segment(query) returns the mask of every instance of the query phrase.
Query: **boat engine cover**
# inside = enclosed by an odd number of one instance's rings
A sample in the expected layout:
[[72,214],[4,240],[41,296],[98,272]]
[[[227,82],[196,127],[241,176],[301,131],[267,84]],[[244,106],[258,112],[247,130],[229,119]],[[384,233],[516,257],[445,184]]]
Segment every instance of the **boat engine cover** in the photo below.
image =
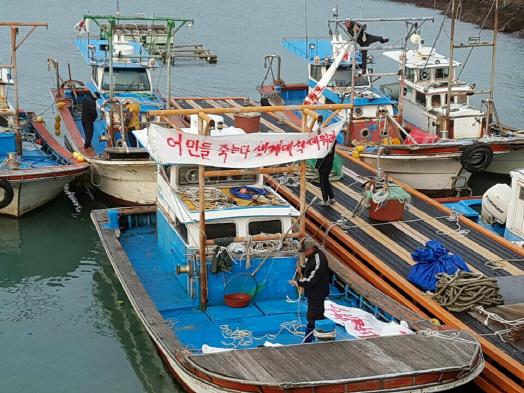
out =
[[482,201],[481,219],[484,223],[489,224],[497,223],[503,225],[506,223],[508,208],[511,199],[512,191],[511,187],[506,184],[497,184],[486,191],[483,196]]

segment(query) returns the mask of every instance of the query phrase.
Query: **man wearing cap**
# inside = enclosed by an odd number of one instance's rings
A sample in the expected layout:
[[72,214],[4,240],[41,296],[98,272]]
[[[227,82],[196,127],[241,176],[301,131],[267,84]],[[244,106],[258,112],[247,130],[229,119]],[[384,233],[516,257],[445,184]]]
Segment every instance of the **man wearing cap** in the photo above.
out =
[[324,301],[329,294],[330,274],[327,258],[323,252],[317,248],[315,241],[309,238],[305,238],[302,242],[299,252],[304,253],[306,260],[305,266],[297,268],[297,273],[299,277],[299,281],[290,281],[290,284],[304,288],[304,293],[308,300],[308,308],[306,316],[308,322],[305,334],[305,343],[314,341],[314,337],[312,333],[315,327],[315,321],[324,319]]
[[94,130],[94,123],[97,119],[98,115],[96,105],[96,100],[101,98],[100,93],[96,92],[93,95],[89,94],[83,99],[82,104],[82,114],[81,118],[82,124],[84,131],[84,149],[93,148],[91,144]]

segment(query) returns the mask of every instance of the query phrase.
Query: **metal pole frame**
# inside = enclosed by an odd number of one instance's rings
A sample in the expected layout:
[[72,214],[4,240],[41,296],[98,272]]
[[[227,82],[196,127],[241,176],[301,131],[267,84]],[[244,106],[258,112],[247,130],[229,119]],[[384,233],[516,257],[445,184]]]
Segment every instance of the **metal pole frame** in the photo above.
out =
[[454,138],[450,131],[450,126],[451,122],[450,117],[450,109],[451,105],[452,95],[451,95],[454,77],[454,69],[453,65],[454,53],[454,44],[455,24],[456,0],[452,0],[451,19],[450,44],[449,70],[448,85],[447,100],[446,104],[445,121],[445,129],[450,133],[449,138]]
[[[208,301],[207,266],[206,265],[206,245],[214,243],[207,240],[206,232],[205,211],[205,178],[213,175],[215,171],[206,171],[205,165],[198,165],[199,173],[199,234],[200,274],[200,301],[202,310],[206,309]],[[202,136],[209,136],[211,127],[214,125],[212,118],[206,114],[217,114],[226,109],[241,109],[245,112],[259,112],[259,107],[244,107],[242,108],[209,108],[205,113],[203,109],[156,111],[153,112],[169,112],[169,114],[180,115],[182,111],[185,114],[198,114],[198,134]],[[311,110],[320,108],[318,106],[308,105],[302,105],[302,123],[301,132],[306,133],[314,132],[313,127],[308,124],[308,117],[312,117],[312,123],[317,122],[322,123],[321,127],[326,126],[321,115]],[[301,213],[306,209],[307,184],[306,175],[307,171],[306,160],[301,160],[299,165],[301,178],[300,183],[300,188],[299,207]],[[299,241],[304,240],[306,229],[305,213],[299,217],[299,232],[289,234],[285,237],[298,237]],[[270,169],[275,172],[280,173],[288,172],[297,167],[280,166]],[[267,172],[262,168],[257,169],[250,169],[240,170],[244,174],[259,174]],[[270,112],[283,111],[272,107],[263,107],[270,109],[265,112]],[[244,238],[236,238],[237,241],[242,241]],[[299,261],[303,261],[303,255],[301,255]],[[337,105],[340,106],[349,107],[349,105]],[[207,123],[204,127],[204,121]]]
[[[14,87],[15,111],[15,138],[17,153],[20,157],[23,152],[19,118],[19,110],[20,112],[19,103],[18,83],[17,70],[17,63],[16,52],[19,48],[37,27],[42,26],[48,27],[48,23],[38,22],[0,22],[0,26],[9,26],[11,33],[11,64],[6,66],[0,66],[0,68],[12,68],[12,76]],[[23,37],[21,41],[17,44],[16,37],[19,32],[17,27],[31,27],[30,31]]]

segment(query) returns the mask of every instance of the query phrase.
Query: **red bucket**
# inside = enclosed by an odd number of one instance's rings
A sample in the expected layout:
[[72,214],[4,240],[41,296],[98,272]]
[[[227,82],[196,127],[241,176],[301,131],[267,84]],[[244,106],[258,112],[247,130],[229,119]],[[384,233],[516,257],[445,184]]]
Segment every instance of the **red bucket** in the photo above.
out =
[[225,303],[228,307],[233,308],[243,308],[248,306],[252,298],[252,296],[247,294],[241,293],[232,293],[224,296]]
[[235,114],[234,117],[235,123],[235,127],[243,130],[247,133],[256,133],[260,131],[261,114],[257,112],[258,113],[243,113]]
[[377,208],[377,204],[372,201],[370,202],[369,213],[369,217],[375,221],[384,222],[390,222],[399,221],[403,219],[405,207],[405,203],[394,199],[386,201],[385,205]]

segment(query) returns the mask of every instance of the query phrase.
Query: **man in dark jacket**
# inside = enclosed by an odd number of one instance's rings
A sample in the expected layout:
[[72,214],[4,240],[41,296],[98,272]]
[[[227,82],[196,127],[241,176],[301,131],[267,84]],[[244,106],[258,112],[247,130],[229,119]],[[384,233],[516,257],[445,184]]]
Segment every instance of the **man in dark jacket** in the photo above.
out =
[[322,194],[322,199],[323,199],[320,203],[321,206],[328,206],[336,202],[334,198],[334,194],[329,178],[331,172],[333,168],[336,145],[336,143],[334,143],[332,148],[328,154],[323,158],[317,160],[315,167],[315,172],[318,172]]
[[305,334],[306,338],[304,342],[308,343],[314,340],[313,332],[316,321],[324,319],[324,302],[329,293],[330,287],[330,273],[327,259],[324,253],[317,248],[314,240],[307,238],[302,241],[299,251],[304,253],[307,259],[305,266],[297,268],[297,273],[299,277],[299,281],[290,281],[291,284],[304,288],[304,293],[308,300],[308,308],[306,317],[308,322]]
[[82,102],[82,116],[81,118],[84,131],[84,149],[92,148],[91,142],[92,140],[94,129],[94,123],[97,119],[98,115],[97,114],[96,99],[99,99],[101,97],[99,93],[95,91],[94,96],[90,94],[87,95]]
[[[371,35],[366,32],[366,25],[361,25],[353,20],[346,19],[345,24],[349,35],[353,38],[357,36],[356,40],[360,47],[368,47],[372,44],[377,42],[384,43],[388,42],[390,40],[388,38],[384,38],[380,36]],[[367,50],[361,51],[362,60],[361,71],[362,69],[362,74],[366,74],[367,66]]]

